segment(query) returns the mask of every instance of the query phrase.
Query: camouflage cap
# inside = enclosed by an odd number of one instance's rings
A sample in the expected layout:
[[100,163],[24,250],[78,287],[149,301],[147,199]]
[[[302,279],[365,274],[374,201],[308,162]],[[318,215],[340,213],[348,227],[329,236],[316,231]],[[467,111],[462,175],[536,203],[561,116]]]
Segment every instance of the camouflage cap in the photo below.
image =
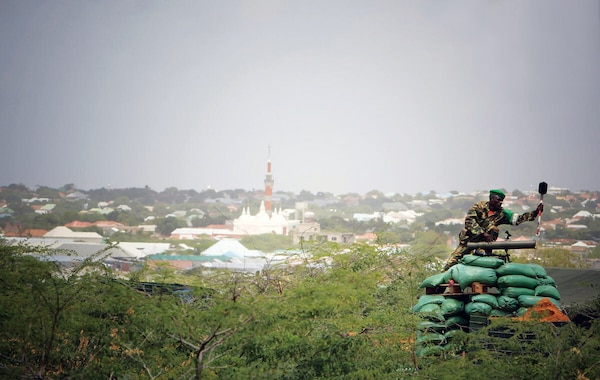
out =
[[494,190],[490,190],[490,196],[492,195],[496,195],[500,197],[500,198],[502,201],[505,197],[505,193],[502,191],[498,189],[492,189]]

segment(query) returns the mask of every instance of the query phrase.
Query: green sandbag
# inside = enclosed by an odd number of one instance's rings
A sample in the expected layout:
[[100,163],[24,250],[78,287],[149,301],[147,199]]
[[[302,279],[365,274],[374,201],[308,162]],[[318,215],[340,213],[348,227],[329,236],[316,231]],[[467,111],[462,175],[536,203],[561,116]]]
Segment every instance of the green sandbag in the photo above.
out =
[[454,298],[447,297],[441,305],[440,307],[441,311],[444,316],[451,316],[459,313],[463,311],[464,309],[464,302]]
[[446,318],[446,319],[445,323],[446,327],[451,328],[463,327],[468,326],[468,322],[464,315],[462,314],[458,314],[460,315],[456,315]]
[[558,290],[558,289],[551,285],[539,285],[539,286],[535,288],[535,296],[548,297],[558,300],[562,299],[561,298],[560,294]]
[[528,310],[528,308],[526,307],[521,307],[516,311],[516,315],[519,317],[523,317]]
[[538,303],[543,299],[546,298],[548,299],[556,305],[560,310],[560,305],[559,301],[550,297],[530,296],[520,296],[518,299],[521,307],[525,307],[527,308],[535,306]]
[[490,314],[491,317],[509,317],[513,315],[513,313],[509,311],[506,311],[498,309],[492,309],[491,313]]
[[538,284],[541,285],[550,285],[555,287],[556,286],[555,282],[553,278],[549,276],[543,276],[545,277],[538,278]]
[[419,323],[418,327],[418,331],[425,332],[432,332],[441,333],[447,329],[446,324],[442,323],[424,320]]
[[495,269],[472,266],[468,266],[463,264],[456,264],[450,268],[451,278],[458,282],[461,289],[463,289],[469,286],[474,282],[478,282],[487,285],[495,285],[497,280]]
[[545,268],[537,264],[529,263],[531,264],[527,264],[535,273],[536,277],[538,277],[538,278],[547,276],[547,272],[546,272]]
[[441,311],[440,305],[433,303],[428,303],[430,304],[423,305],[418,312],[421,317],[436,321],[444,321],[444,319],[443,315]]
[[492,308],[491,306],[485,303],[479,302],[471,302],[465,305],[465,312],[468,314],[482,314],[488,316],[490,315]]
[[436,304],[440,305],[444,302],[445,298],[444,296],[440,295],[422,295],[418,300],[417,304],[410,309],[414,312],[420,312],[421,308],[426,305],[431,304]]
[[447,283],[450,279],[450,275],[451,277],[450,271],[445,272],[433,275],[427,278],[420,284],[419,288],[436,287],[440,285],[440,284]]
[[482,302],[487,304],[494,308],[498,308],[498,302],[496,296],[495,296],[491,294],[477,294],[479,295],[472,296],[471,299],[472,302]]
[[504,295],[502,295],[497,298],[498,304],[498,309],[502,310],[503,311],[512,312],[518,309],[519,305],[518,297],[515,298]]
[[520,295],[535,295],[535,291],[534,289],[518,287],[505,287],[507,288],[502,288],[501,291],[502,295],[510,297],[517,299]]
[[535,289],[538,285],[538,281],[534,278],[523,275],[514,274],[512,275],[504,275],[498,278],[497,283],[499,288],[514,287],[520,287],[524,288]]
[[495,269],[499,267],[504,264],[504,260],[497,257],[489,256],[482,256],[467,254],[462,257],[459,262],[465,265],[475,266]]
[[498,276],[513,275],[522,275],[534,278],[545,277],[547,274],[544,268],[537,264],[510,263],[506,263],[496,269],[497,274]]

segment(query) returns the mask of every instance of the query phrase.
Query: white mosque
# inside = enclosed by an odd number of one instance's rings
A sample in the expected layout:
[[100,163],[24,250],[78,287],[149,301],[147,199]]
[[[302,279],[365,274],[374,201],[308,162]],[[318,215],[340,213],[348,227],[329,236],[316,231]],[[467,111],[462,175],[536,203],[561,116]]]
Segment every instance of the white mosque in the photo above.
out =
[[270,147],[267,165],[267,171],[264,182],[265,188],[265,194],[264,199],[261,203],[258,213],[252,216],[248,207],[243,208],[241,216],[233,221],[233,233],[236,235],[255,235],[271,233],[281,235],[287,235],[299,225],[299,220],[289,220],[290,212],[282,212],[281,208],[278,210],[272,210],[272,193],[274,182],[271,170]]
[[194,239],[202,235],[205,235],[222,238],[227,237],[239,238],[244,236],[266,234],[289,235],[297,235],[301,234],[307,237],[320,232],[320,225],[313,221],[314,215],[306,211],[307,207],[306,203],[297,203],[295,210],[272,209],[272,192],[274,181],[271,170],[270,152],[267,164],[267,172],[264,182],[265,186],[264,197],[256,214],[252,215],[249,207],[244,207],[240,216],[233,220],[233,226],[228,228],[178,228],[171,233],[171,237],[177,239]]
[[255,235],[271,233],[281,235],[288,235],[290,231],[294,229],[301,222],[298,220],[288,220],[287,216],[282,212],[281,208],[270,213],[268,213],[264,201],[262,201],[259,210],[255,215],[251,215],[249,207],[244,207],[241,216],[233,221],[233,233],[236,235]]

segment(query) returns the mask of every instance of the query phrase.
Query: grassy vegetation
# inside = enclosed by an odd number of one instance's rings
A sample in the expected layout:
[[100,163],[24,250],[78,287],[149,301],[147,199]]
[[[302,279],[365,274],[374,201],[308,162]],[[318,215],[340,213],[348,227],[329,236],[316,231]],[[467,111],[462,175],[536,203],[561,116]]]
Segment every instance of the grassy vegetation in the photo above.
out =
[[[292,267],[283,266],[252,274],[222,271],[199,271],[180,273],[165,267],[155,271],[145,268],[126,279],[120,278],[102,265],[88,260],[67,271],[51,262],[34,259],[25,253],[53,254],[51,249],[0,245],[0,378],[24,378],[223,379],[437,379],[476,378],[591,379],[600,378],[600,326],[595,320],[582,327],[571,323],[559,328],[549,323],[510,324],[513,334],[507,338],[490,337],[488,328],[455,336],[458,350],[419,356],[416,342],[419,317],[409,311],[423,292],[418,286],[424,278],[436,273],[435,249],[424,247],[410,251],[356,244],[343,248],[328,244],[308,246],[314,258]],[[150,292],[140,291],[140,283],[185,284],[185,289]],[[521,338],[532,334],[536,337],[526,342]]]

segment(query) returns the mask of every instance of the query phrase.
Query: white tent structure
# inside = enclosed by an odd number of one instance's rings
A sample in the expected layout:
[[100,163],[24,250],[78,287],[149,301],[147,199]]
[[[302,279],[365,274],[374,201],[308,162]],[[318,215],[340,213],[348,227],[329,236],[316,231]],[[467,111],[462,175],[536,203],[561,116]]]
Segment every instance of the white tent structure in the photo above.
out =
[[237,240],[233,239],[222,239],[201,253],[204,256],[226,256],[231,258],[235,258],[258,257],[263,256],[263,252],[255,250],[250,250],[247,248]]

